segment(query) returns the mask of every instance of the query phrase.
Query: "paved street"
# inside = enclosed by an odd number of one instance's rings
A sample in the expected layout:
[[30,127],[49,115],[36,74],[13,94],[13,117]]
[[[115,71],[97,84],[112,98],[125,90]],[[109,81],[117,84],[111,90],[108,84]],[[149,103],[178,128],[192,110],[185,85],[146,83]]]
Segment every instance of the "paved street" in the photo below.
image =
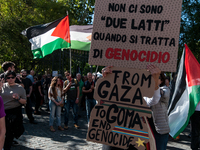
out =
[[[30,124],[28,119],[27,118],[26,114],[23,114],[24,118],[24,123],[25,131],[23,135],[18,139],[16,140],[21,144],[12,148],[12,150],[44,150],[42,149],[49,150],[65,150],[63,149],[72,150],[96,150],[101,149],[102,145],[97,143],[89,142],[86,141],[87,127],[86,117],[86,113],[85,111],[81,112],[81,117],[79,120],[80,129],[75,129],[73,126],[72,117],[71,113],[70,116],[69,129],[64,131],[60,131],[56,130],[56,132],[51,132],[48,125],[49,121],[49,112],[43,111],[42,111],[41,115],[34,115],[35,119],[38,123],[39,124],[33,125],[35,124]],[[190,150],[190,138],[186,137],[189,133],[189,128],[188,126],[182,134],[181,132],[180,140],[178,141],[174,141],[170,139],[167,146],[167,150]],[[62,113],[62,124],[64,120]],[[43,110],[47,109],[44,107],[42,107]]]

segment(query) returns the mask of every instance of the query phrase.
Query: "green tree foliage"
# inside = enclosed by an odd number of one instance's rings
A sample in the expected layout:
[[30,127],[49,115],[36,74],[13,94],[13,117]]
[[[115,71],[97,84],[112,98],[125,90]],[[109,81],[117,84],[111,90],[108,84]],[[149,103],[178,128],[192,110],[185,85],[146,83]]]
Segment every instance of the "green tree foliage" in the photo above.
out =
[[52,57],[50,56],[44,58],[39,60],[33,60],[33,56],[31,50],[31,46],[26,37],[20,34],[23,30],[31,26],[51,22],[60,18],[66,16],[66,12],[68,11],[71,25],[76,24],[90,24],[92,20],[92,16],[94,9],[94,0],[84,0],[80,1],[76,0],[20,0],[0,0],[0,59],[0,63],[7,61],[12,61],[16,63],[18,70],[24,68],[29,69],[33,68],[37,71],[43,71],[45,70],[44,66],[48,68],[52,68]]
[[181,27],[180,30],[180,44],[179,49],[180,47],[179,55],[179,59],[180,59],[184,45],[185,42],[189,47],[198,61],[200,62],[200,24],[200,1],[198,0],[183,0],[182,9]]
[[[21,31],[31,26],[42,24],[53,21],[66,15],[67,10],[69,15],[70,21],[70,25],[77,25],[92,24],[92,16],[94,12],[94,4],[95,0],[0,0],[0,64],[5,61],[11,60],[16,63],[18,70],[23,68],[30,69],[32,68],[42,72],[45,70],[58,67],[59,68],[69,69],[69,59],[68,50],[63,50],[66,52],[61,54],[59,51],[53,53],[54,57],[64,59],[62,63],[63,67],[58,66],[56,61],[57,59],[54,60],[54,67],[52,64],[52,55],[46,56],[45,58],[37,60],[33,60],[32,51],[31,53],[30,46],[31,46],[26,37],[21,35]],[[184,43],[187,43],[189,47],[199,62],[200,60],[200,54],[199,56],[200,46],[200,0],[183,0],[182,8],[182,12],[180,32],[180,42],[178,60],[180,59],[184,45]],[[83,69],[85,65],[85,61],[77,60],[74,56],[72,63],[72,67],[75,71],[78,64]],[[88,65],[84,71],[88,70]]]

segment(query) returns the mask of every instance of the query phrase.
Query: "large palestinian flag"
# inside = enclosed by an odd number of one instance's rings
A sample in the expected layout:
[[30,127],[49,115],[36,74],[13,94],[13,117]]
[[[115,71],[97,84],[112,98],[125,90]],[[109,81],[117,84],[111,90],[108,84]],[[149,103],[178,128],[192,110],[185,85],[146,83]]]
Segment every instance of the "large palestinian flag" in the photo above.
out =
[[53,22],[48,23],[31,27],[30,27],[23,31],[22,32],[23,35],[27,36],[27,37],[31,44],[31,48],[34,58],[42,58],[47,55],[52,53],[55,50],[66,48],[70,47],[70,36],[69,23],[69,19],[67,15],[65,18],[61,18]]
[[194,112],[197,105],[200,100],[200,65],[186,44],[185,45],[185,49],[183,52],[181,60],[179,66],[179,68],[176,81],[174,93],[172,97],[172,100],[169,108],[168,111],[169,118],[170,134],[173,138],[177,137],[185,128],[188,124],[189,120],[191,116]]
[[91,38],[93,27],[93,25],[73,25],[71,26],[70,27],[71,44],[71,49],[82,50],[88,51],[90,50],[91,42]]

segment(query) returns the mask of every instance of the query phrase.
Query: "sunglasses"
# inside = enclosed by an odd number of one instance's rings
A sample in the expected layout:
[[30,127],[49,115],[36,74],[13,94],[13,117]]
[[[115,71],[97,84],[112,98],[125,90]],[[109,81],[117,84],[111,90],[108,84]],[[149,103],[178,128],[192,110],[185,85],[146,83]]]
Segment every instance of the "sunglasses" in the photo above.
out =
[[69,74],[66,74],[66,76],[69,76]]
[[14,79],[16,77],[7,77],[7,79],[11,79],[10,78]]

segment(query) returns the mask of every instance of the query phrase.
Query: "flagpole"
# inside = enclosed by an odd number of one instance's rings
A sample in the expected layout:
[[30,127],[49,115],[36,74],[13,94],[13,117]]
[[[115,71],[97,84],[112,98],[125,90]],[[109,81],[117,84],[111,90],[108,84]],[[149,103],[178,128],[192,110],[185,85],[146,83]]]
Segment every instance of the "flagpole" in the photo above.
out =
[[97,65],[95,73],[97,73],[98,69],[99,66]]
[[70,75],[71,73],[71,45],[70,47]]
[[[70,75],[71,73],[71,43],[70,46],[70,50],[69,48],[70,52]],[[68,11],[66,11],[67,17],[68,15]]]

